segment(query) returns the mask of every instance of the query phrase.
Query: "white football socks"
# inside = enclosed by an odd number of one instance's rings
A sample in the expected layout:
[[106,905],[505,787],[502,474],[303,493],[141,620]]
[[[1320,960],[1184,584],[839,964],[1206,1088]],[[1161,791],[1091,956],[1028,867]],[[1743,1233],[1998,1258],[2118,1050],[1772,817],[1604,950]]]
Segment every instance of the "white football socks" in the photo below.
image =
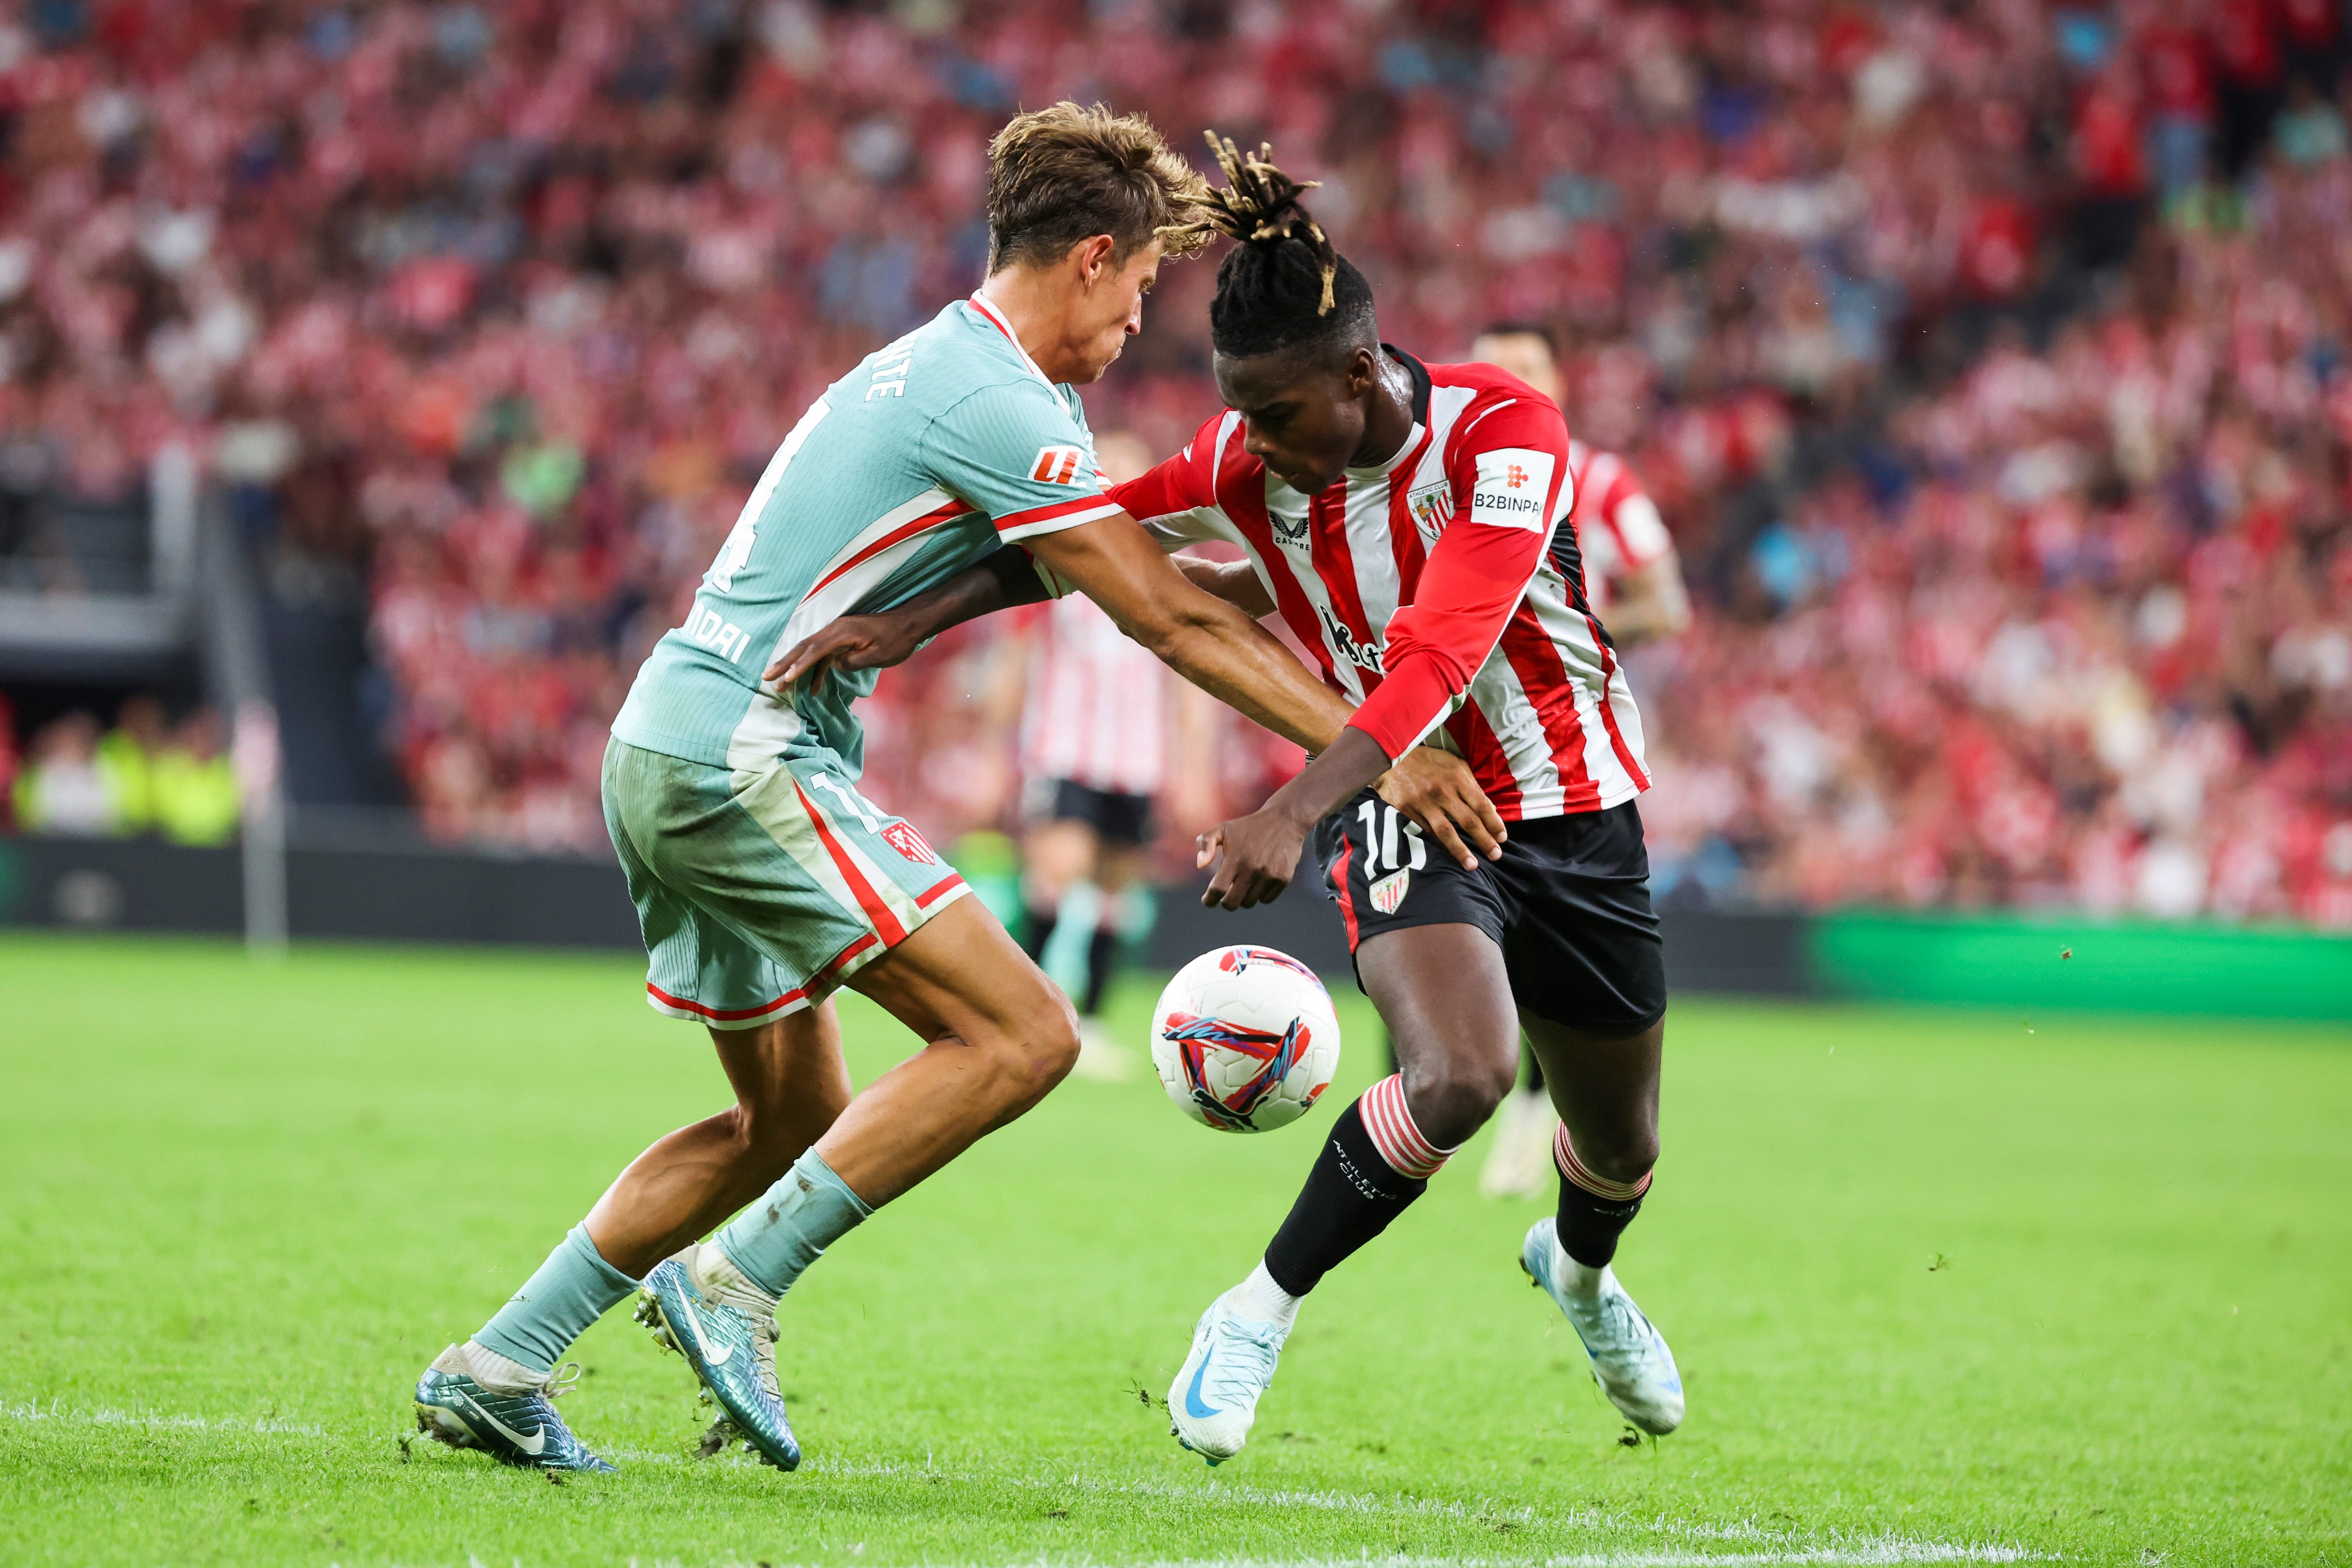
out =
[[1246,1318],[1271,1322],[1286,1331],[1293,1326],[1303,1298],[1291,1295],[1276,1283],[1262,1260],[1245,1279],[1231,1293],[1233,1309]]
[[1568,1294],[1586,1299],[1596,1299],[1601,1294],[1609,1266],[1594,1268],[1583,1264],[1561,1248],[1555,1278],[1560,1289]]
[[[534,1370],[470,1338],[435,1363],[438,1370],[460,1372],[493,1393],[511,1393],[545,1386],[551,1380],[553,1373]],[[454,1365],[443,1366],[443,1361],[455,1362]]]

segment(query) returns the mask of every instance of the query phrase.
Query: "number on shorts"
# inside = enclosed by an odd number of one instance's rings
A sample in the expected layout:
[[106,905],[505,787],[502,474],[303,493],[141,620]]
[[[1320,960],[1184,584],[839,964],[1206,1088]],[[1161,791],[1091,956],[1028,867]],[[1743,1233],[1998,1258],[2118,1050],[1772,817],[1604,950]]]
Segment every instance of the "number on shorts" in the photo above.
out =
[[[1359,807],[1366,849],[1365,871],[1368,877],[1379,876],[1383,869],[1422,869],[1426,864],[1426,843],[1421,826],[1382,801],[1368,800]],[[1400,858],[1401,847],[1407,858]]]
[[813,786],[834,795],[850,814],[856,817],[867,833],[879,833],[882,825],[867,809],[862,799],[854,790],[826,773],[819,773],[811,777]]

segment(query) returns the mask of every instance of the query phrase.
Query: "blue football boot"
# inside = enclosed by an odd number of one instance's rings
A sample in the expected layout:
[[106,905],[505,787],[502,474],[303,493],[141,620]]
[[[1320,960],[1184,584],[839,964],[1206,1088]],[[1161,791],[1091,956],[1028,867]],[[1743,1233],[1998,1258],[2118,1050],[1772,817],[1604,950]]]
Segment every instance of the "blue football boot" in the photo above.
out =
[[681,1352],[703,1386],[705,1403],[715,1403],[724,1414],[704,1444],[704,1455],[715,1453],[731,1437],[739,1437],[764,1462],[789,1472],[802,1458],[778,1385],[773,1346],[780,1334],[773,1316],[777,1300],[743,1274],[716,1244],[690,1247],[656,1266],[644,1281],[635,1320],[650,1328],[657,1343]]
[[1519,1263],[1533,1283],[1549,1294],[1571,1324],[1586,1350],[1593,1375],[1607,1397],[1632,1424],[1655,1437],[1671,1433],[1682,1423],[1685,1409],[1682,1379],[1668,1344],[1605,1266],[1600,1272],[1597,1290],[1589,1295],[1569,1289],[1566,1282],[1578,1267],[1559,1246],[1555,1219],[1547,1216],[1531,1226],[1524,1239]]
[[541,1384],[512,1386],[485,1384],[475,1376],[475,1366],[463,1345],[452,1345],[420,1376],[414,1398],[418,1430],[456,1448],[478,1448],[507,1464],[553,1470],[609,1473],[617,1468],[591,1451],[571,1432],[554,1408],[553,1401],[577,1385],[581,1369],[575,1362]]
[[1278,1324],[1244,1316],[1232,1303],[1240,1288],[1215,1300],[1197,1321],[1191,1350],[1167,1395],[1172,1434],[1183,1447],[1200,1454],[1212,1468],[1235,1456],[1244,1447],[1259,1400],[1270,1386],[1289,1329]]

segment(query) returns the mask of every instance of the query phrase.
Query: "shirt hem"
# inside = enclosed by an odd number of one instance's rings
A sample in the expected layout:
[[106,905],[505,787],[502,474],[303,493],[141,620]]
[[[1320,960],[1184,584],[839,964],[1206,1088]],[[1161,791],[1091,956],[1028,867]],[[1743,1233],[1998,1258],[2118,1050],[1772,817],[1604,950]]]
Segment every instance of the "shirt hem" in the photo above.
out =
[[1497,807],[1497,813],[1505,822],[1525,821],[1531,822],[1570,816],[1592,814],[1612,809],[1633,800],[1645,791],[1644,786],[1630,784],[1624,788],[1598,797],[1587,804],[1570,805],[1564,804],[1555,808],[1529,812],[1517,806],[1507,809]]

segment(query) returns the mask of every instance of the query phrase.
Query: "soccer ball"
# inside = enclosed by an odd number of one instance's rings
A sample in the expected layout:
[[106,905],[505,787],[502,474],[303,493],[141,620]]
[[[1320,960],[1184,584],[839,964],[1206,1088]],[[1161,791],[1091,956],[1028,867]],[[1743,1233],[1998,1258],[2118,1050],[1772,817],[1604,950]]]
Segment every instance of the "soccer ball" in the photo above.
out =
[[1243,945],[1217,949],[1191,961],[1168,984],[1158,1002],[1152,1036],[1153,1061],[1170,1098],[1192,1119],[1220,1131],[1257,1132],[1285,1126],[1301,1117],[1329,1084],[1339,1062],[1340,1037],[1331,999],[1316,973],[1297,960],[1269,948]]

